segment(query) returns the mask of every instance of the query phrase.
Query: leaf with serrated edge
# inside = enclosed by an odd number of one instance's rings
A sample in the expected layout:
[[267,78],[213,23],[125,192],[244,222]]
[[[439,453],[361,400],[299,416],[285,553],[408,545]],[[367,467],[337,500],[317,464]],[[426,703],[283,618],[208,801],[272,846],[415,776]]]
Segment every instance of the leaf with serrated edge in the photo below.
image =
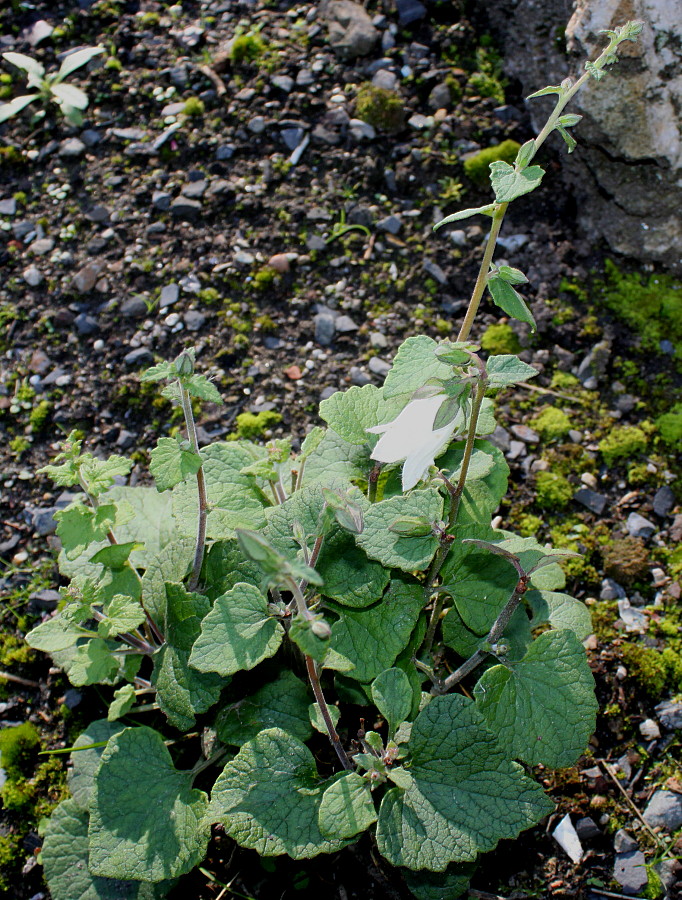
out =
[[450,862],[473,861],[479,853],[493,849],[500,839],[516,837],[520,831],[536,823],[554,808],[540,786],[525,775],[520,765],[509,760],[473,703],[459,694],[434,698],[415,719],[408,747],[411,752],[410,787],[390,789],[382,800],[376,834],[378,849],[392,865],[443,872]]
[[265,728],[278,727],[302,741],[308,740],[312,732],[309,717],[310,696],[307,686],[289,670],[285,670],[273,681],[267,682],[254,694],[229,705],[219,712],[215,725],[218,738],[221,742],[234,746],[239,746],[253,738]]
[[195,547],[195,538],[186,536],[177,538],[173,543],[166,546],[151,560],[142,577],[142,599],[144,607],[156,622],[164,622],[166,610],[166,603],[165,582],[177,583],[184,580],[193,559]]
[[351,838],[368,829],[376,820],[377,816],[368,781],[356,772],[347,772],[327,788],[323,795],[319,810],[319,825],[322,833],[332,838]]
[[191,450],[183,449],[177,439],[169,438],[160,438],[156,446],[151,452],[149,469],[154,479],[158,491],[161,492],[172,488],[192,475],[197,473],[202,464],[201,456]]
[[[381,602],[370,608],[353,610],[334,607],[340,618],[332,627],[331,649],[355,665],[349,673],[352,678],[360,682],[370,682],[394,663],[398,655],[408,643],[424,603],[422,587],[416,583],[407,583],[400,580],[392,580]],[[325,668],[331,668],[332,662],[328,656],[325,662]]]
[[88,812],[79,808],[73,799],[68,799],[59,804],[50,817],[47,825],[41,853],[44,875],[53,900],[142,900],[143,894],[150,885],[144,885],[138,881],[123,881],[100,877],[90,874],[88,867],[89,848],[88,843]]
[[[464,660],[480,649],[484,649],[487,645],[487,635],[495,620],[495,615],[491,611],[491,616],[483,634],[478,634],[466,627],[458,612],[457,608],[453,607],[448,610],[442,622],[443,643],[459,654]],[[515,611],[501,638],[498,643],[508,646],[504,655],[506,659],[513,660],[521,659],[525,654],[532,640],[531,623],[524,609],[520,606]]]
[[548,623],[557,630],[566,629],[571,630],[579,641],[584,641],[593,631],[590,612],[583,602],[564,593],[547,590],[530,590],[525,594],[525,599],[533,612],[532,627]]
[[400,870],[404,879],[415,900],[457,900],[457,898],[464,898],[472,876],[475,870],[475,865],[463,863],[464,864],[451,864],[444,872],[414,871],[407,869]]
[[279,728],[263,730],[243,746],[236,757],[228,763],[214,785],[206,821],[223,825],[227,834],[242,847],[255,850],[262,856],[288,855],[294,859],[310,858],[321,853],[332,853],[347,845],[348,841],[323,836],[318,824],[319,809],[323,794],[331,781],[320,781],[313,756],[305,745]]
[[98,622],[97,630],[101,637],[110,638],[124,632],[133,630],[145,620],[144,612],[138,601],[130,597],[122,595],[116,595],[111,601],[106,610],[106,619]]
[[418,335],[406,339],[399,348],[394,358],[392,367],[386,377],[383,388],[384,397],[388,399],[412,393],[423,386],[431,379],[449,379],[453,373],[451,367],[439,361],[435,354],[438,344],[431,338],[425,335]]
[[370,448],[368,444],[363,446],[350,444],[331,429],[327,429],[323,438],[306,460],[303,479],[304,487],[319,482],[328,487],[331,480],[341,479],[347,485],[352,479],[366,479],[374,464],[370,457]]
[[538,375],[538,370],[532,366],[525,363],[514,355],[496,355],[489,358],[486,366],[489,382],[489,387],[493,388],[506,386],[525,381]]
[[176,770],[162,735],[147,727],[127,729],[111,738],[102,756],[101,765],[95,777],[89,830],[90,868],[93,874],[113,878],[158,881],[179,876],[191,870],[203,857],[209,840],[209,826],[205,817],[207,798],[204,792],[191,788],[193,772]]
[[190,665],[202,672],[216,672],[224,677],[242,670],[251,669],[264,659],[275,654],[282,640],[283,629],[279,622],[269,614],[266,599],[258,589],[246,583],[239,583],[230,591],[217,598],[212,609],[201,623],[201,633],[194,644],[190,658]]
[[115,721],[130,711],[135,701],[135,689],[133,684],[127,684],[114,692],[114,697],[109,706],[107,717],[108,721]]
[[357,543],[370,558],[377,560],[387,567],[395,567],[407,572],[425,569],[429,564],[438,546],[438,539],[433,535],[417,537],[404,537],[389,530],[390,526],[396,519],[413,516],[426,517],[431,523],[441,520],[443,509],[443,500],[437,489],[413,490],[408,495],[400,495],[372,505],[365,511],[363,532],[356,537]]
[[[122,724],[100,719],[91,723],[79,736],[73,744],[74,752],[70,756],[70,768],[67,774],[68,783],[73,799],[82,810],[87,811],[89,807],[95,773],[99,767],[102,754],[109,739],[123,730]],[[103,746],[83,750],[77,749],[104,742]]]
[[380,598],[389,581],[390,573],[381,563],[369,559],[362,549],[357,546],[353,536],[346,532],[338,530],[332,533],[324,539],[321,553],[315,567],[325,582],[321,590],[325,597],[329,597],[346,606],[357,608],[369,606]]
[[[322,714],[319,704],[316,702],[309,705],[308,710],[309,720],[313,728],[320,733],[326,736],[328,732],[325,720]],[[328,705],[328,712],[334,726],[337,727],[340,717],[340,709],[336,706]]]
[[531,765],[542,764],[553,767],[572,766],[583,751],[594,728],[597,705],[594,693],[594,681],[588,665],[584,649],[571,630],[543,632],[531,645],[524,659],[510,667],[496,666],[486,671],[474,689],[477,706],[503,745],[516,757]]
[[367,429],[391,421],[400,410],[400,403],[390,402],[384,399],[383,390],[373,385],[369,384],[361,387],[356,386],[344,391],[338,391],[322,402],[319,411],[320,416],[334,431],[351,444],[359,445],[376,443],[377,436],[368,433]]
[[541,167],[536,165],[529,166],[520,171],[516,171],[514,167],[504,161],[498,160],[490,164],[490,180],[498,203],[506,203],[532,191],[539,186],[545,173]]

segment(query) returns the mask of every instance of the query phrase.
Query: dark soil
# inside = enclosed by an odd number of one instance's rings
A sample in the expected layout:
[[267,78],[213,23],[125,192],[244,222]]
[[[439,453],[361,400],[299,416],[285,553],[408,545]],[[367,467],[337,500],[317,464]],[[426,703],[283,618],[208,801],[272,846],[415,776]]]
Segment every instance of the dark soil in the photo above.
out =
[[[147,449],[172,426],[171,408],[138,378],[145,366],[195,345],[199,368],[219,385],[227,406],[206,409],[201,425],[205,441],[232,433],[238,413],[274,410],[283,417],[271,432],[302,437],[316,420],[319,398],[354,384],[379,383],[397,346],[408,334],[455,335],[478,268],[485,231],[479,218],[464,221],[456,238],[431,228],[445,213],[488,202],[489,192],[467,180],[461,158],[483,147],[532,137],[523,99],[507,84],[505,97],[482,97],[470,75],[485,68],[494,92],[502,89],[497,60],[482,23],[455,2],[432,3],[425,17],[402,27],[392,1],[366,2],[385,40],[368,56],[344,60],[334,55],[318,5],[308,2],[154,2],[10,2],[0,9],[1,48],[36,56],[49,68],[66,49],[101,43],[108,52],[69,80],[87,90],[91,100],[83,128],[70,128],[53,105],[38,123],[24,111],[0,130],[0,268],[0,371],[2,627],[0,726],[33,721],[46,748],[65,747],[104,709],[95,690],[75,691],[45,657],[22,648],[21,635],[55,606],[58,585],[50,513],[61,493],[35,471],[51,458],[64,434],[78,428],[95,454],[133,453],[136,479],[145,478]],[[602,713],[587,755],[573,770],[537,773],[558,806],[549,821],[481,859],[471,896],[597,898],[622,889],[613,879],[613,834],[621,827],[633,834],[653,865],[660,849],[637,817],[656,788],[682,790],[678,731],[646,739],[638,726],[656,715],[654,706],[682,687],[669,680],[661,697],[647,693],[648,672],[623,666],[621,645],[633,641],[656,652],[667,644],[679,653],[680,572],[679,457],[650,429],[644,449],[606,465],[598,443],[618,425],[645,426],[681,398],[679,373],[669,355],[640,353],[637,338],[600,306],[598,282],[606,251],[576,234],[572,201],[561,186],[561,167],[572,163],[552,140],[540,160],[547,169],[544,188],[513,206],[502,235],[525,236],[496,254],[526,272],[539,334],[511,322],[524,358],[540,371],[535,390],[512,391],[499,398],[500,439],[512,468],[509,499],[499,511],[502,524],[581,550],[584,560],[569,569],[568,589],[593,607],[596,636],[588,642]],[[184,879],[172,897],[389,898],[409,896],[399,875],[381,862],[368,837],[331,859],[262,861],[216,833],[203,869]],[[2,857],[5,897],[48,898],[38,862],[37,820],[59,797],[59,782],[22,813],[0,808],[0,834],[17,850],[11,860]],[[647,623],[642,633],[629,632],[603,580],[602,548],[628,533],[626,520],[633,511],[654,522],[654,532],[640,539],[645,565],[625,588]],[[356,90],[375,76],[382,58],[405,108],[405,125],[364,139],[352,123]],[[574,499],[562,506],[537,496],[535,475],[544,468],[565,476],[575,492],[587,486],[605,499],[598,515]],[[581,865],[575,867],[549,834],[566,812],[597,824]],[[527,424],[546,406],[565,410],[574,431],[555,440],[513,433],[511,425]],[[238,30],[260,34],[263,51],[251,61],[229,62],[224,47]],[[607,348],[593,383],[567,378],[601,341]],[[58,29],[32,49],[24,32],[41,19]],[[434,87],[449,83],[452,94],[442,112],[430,99]],[[600,759],[616,764],[628,802],[613,778],[596,768]],[[489,303],[478,319],[477,336],[500,317]],[[23,92],[23,80],[12,65],[2,66],[13,78],[5,99]],[[306,136],[311,140],[295,165],[289,157]],[[333,237],[342,223],[364,226]],[[663,513],[661,489],[675,492]]]

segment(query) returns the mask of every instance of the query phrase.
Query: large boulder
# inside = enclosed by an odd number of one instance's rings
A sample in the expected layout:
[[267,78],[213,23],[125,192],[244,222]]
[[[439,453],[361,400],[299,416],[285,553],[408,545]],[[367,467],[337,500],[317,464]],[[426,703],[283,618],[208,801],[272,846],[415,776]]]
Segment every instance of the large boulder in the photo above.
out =
[[[682,272],[682,221],[678,212],[682,206],[682,119],[677,111],[682,107],[682,19],[679,0],[573,0],[571,17],[563,34],[566,11],[566,0],[494,0],[488,9],[491,22],[509,51],[505,55],[506,74],[519,80],[526,94],[548,84],[557,84],[568,75],[579,76],[585,59],[594,58],[605,44],[601,29],[612,29],[630,19],[640,19],[645,25],[637,42],[621,44],[621,60],[599,84],[590,79],[569,108],[585,117],[575,130],[579,146],[563,171],[576,196],[579,221],[591,238],[604,237],[612,249],[645,262],[656,261]],[[550,107],[549,101],[535,100],[528,103],[534,125],[540,128]]]

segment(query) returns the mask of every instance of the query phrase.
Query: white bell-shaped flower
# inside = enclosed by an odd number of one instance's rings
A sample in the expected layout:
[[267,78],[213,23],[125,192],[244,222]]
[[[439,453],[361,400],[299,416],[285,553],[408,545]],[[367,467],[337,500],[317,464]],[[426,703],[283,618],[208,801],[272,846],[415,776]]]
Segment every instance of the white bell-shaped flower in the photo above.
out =
[[372,460],[387,463],[394,463],[404,459],[402,475],[402,486],[404,491],[411,489],[426,476],[435,459],[448,445],[455,429],[456,419],[444,427],[434,430],[434,422],[439,409],[446,398],[444,394],[438,394],[429,398],[412,400],[392,422],[370,428],[366,431],[382,435],[371,455]]

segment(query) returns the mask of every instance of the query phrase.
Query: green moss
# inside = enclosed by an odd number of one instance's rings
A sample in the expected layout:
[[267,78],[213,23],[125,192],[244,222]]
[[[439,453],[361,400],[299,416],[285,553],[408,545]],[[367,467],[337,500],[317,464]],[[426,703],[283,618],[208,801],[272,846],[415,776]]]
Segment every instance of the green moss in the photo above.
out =
[[601,289],[601,298],[604,304],[641,336],[643,347],[659,352],[661,339],[670,340],[675,345],[677,358],[682,360],[682,282],[668,275],[650,275],[645,278],[638,273],[622,273],[614,262],[607,260],[605,266],[605,280],[597,286]]
[[257,414],[246,412],[237,416],[236,421],[237,429],[235,438],[252,440],[260,437],[268,430],[273,427],[281,421],[282,417],[279,413],[272,411],[264,411]]
[[540,435],[544,441],[558,441],[565,437],[571,429],[572,426],[569,417],[561,410],[551,406],[546,406],[539,415],[532,420],[530,424]]
[[578,387],[580,383],[578,378],[569,373],[561,371],[556,371],[553,375],[551,380],[550,387],[555,390],[569,392]]
[[607,465],[611,466],[617,460],[625,457],[631,458],[644,452],[648,444],[648,436],[639,426],[615,426],[606,437],[600,441],[599,448]]
[[205,111],[205,103],[197,97],[192,96],[188,98],[185,102],[183,111],[186,116],[191,117],[202,117]]
[[518,142],[508,139],[497,145],[484,149],[464,161],[464,173],[476,184],[482,187],[489,186],[489,167],[492,162],[502,160],[510,164],[514,162],[520,146]]
[[613,641],[617,635],[617,632],[614,624],[618,616],[617,606],[614,600],[596,603],[589,607],[594,634],[601,643],[609,643]]
[[390,133],[396,133],[403,128],[405,119],[404,104],[399,95],[392,91],[366,83],[360,87],[356,100],[356,116],[378,130]]
[[0,640],[0,666],[7,668],[16,664],[22,665],[30,662],[33,658],[33,651],[23,639],[13,634],[4,634]]
[[230,48],[230,57],[233,63],[238,65],[247,62],[255,62],[264,54],[266,47],[265,43],[258,34],[253,33],[249,33],[235,37]]
[[629,675],[648,696],[658,699],[665,688],[668,675],[666,664],[660,651],[637,644],[627,644],[622,647],[621,653],[623,662],[627,669]]
[[19,457],[30,448],[30,441],[26,438],[22,436],[17,436],[10,441],[9,444],[10,449],[17,458]]
[[216,288],[209,287],[198,292],[197,297],[203,304],[210,305],[218,302],[221,298],[220,292]]
[[648,469],[646,463],[635,463],[628,468],[627,475],[628,484],[634,487],[639,486],[651,481],[653,477],[652,473]]
[[661,658],[666,670],[666,675],[667,681],[673,691],[677,692],[682,690],[682,656],[669,647],[667,647],[662,651]]
[[259,269],[253,276],[253,283],[255,288],[259,290],[263,290],[272,284],[276,280],[277,274],[276,270],[271,267],[266,265]]
[[43,427],[49,415],[53,405],[47,400],[43,400],[30,411],[29,422],[32,428],[33,432],[39,432]]
[[505,323],[489,325],[481,337],[481,348],[491,355],[508,354],[515,354],[521,351],[520,344],[516,335],[511,326]]
[[537,535],[544,523],[542,518],[529,513],[523,513],[513,518],[514,529],[523,537],[533,537]]
[[556,508],[560,509],[565,507],[573,497],[574,488],[564,476],[550,471],[540,471],[536,477],[537,504],[541,507],[547,509]]
[[40,742],[39,734],[35,726],[28,721],[19,725],[0,730],[0,764],[5,770],[9,781],[20,779],[28,775],[33,769]]
[[609,545],[603,547],[601,551],[603,559],[603,564],[606,575],[615,579],[620,584],[630,584],[648,574],[649,566],[649,554],[643,542],[637,538],[629,536],[614,541]]
[[661,438],[665,443],[679,446],[682,442],[682,404],[677,404],[672,410],[658,417],[655,421],[657,427]]

